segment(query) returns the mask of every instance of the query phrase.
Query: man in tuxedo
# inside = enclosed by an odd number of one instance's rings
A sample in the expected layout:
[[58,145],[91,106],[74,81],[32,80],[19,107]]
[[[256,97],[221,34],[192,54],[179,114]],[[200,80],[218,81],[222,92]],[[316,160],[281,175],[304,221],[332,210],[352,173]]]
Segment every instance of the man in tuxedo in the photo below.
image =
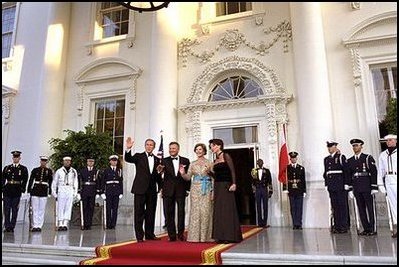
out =
[[[251,173],[253,179],[252,183],[255,188],[256,208],[257,212],[258,226],[267,228],[271,226],[267,224],[268,216],[268,200],[272,195],[273,191],[272,184],[272,179],[271,174],[269,169],[263,167],[263,160],[258,158],[257,163],[258,168],[254,168]],[[263,209],[261,208],[263,204]],[[263,215],[261,214],[263,210]]]
[[184,166],[186,174],[187,173],[190,162],[187,158],[178,155],[180,146],[177,142],[171,142],[169,145],[169,152],[170,156],[165,158],[162,163],[163,175],[164,173],[163,181],[162,192],[165,215],[167,223],[167,229],[169,237],[169,241],[176,241],[176,233],[175,212],[176,202],[178,209],[177,238],[182,241],[186,240],[184,236],[185,220],[185,206],[186,190],[189,189],[191,182],[184,180],[179,171],[180,166]]
[[[146,240],[159,240],[160,238],[156,237],[154,233],[156,205],[157,201],[157,183],[160,189],[162,184],[159,166],[160,161],[153,153],[156,144],[154,140],[148,138],[145,142],[145,152],[139,153],[131,154],[131,149],[135,142],[128,136],[126,143],[125,162],[134,163],[136,167],[136,174],[131,191],[134,195],[134,223],[136,238],[138,242],[143,242],[144,236]],[[145,226],[144,224],[145,231],[143,231],[143,221],[145,221]]]

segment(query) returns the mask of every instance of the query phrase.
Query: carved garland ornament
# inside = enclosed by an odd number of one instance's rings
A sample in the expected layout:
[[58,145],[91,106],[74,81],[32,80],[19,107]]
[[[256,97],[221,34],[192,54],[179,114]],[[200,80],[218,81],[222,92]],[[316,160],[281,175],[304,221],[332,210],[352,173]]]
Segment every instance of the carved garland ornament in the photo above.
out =
[[292,30],[290,22],[284,21],[276,26],[265,29],[263,31],[266,35],[275,34],[275,37],[267,43],[263,40],[258,44],[248,41],[243,33],[240,33],[238,29],[226,30],[226,32],[221,36],[217,45],[214,49],[197,52],[191,48],[202,43],[197,39],[192,40],[188,38],[183,38],[178,45],[178,54],[182,61],[182,66],[186,68],[188,55],[195,57],[202,63],[209,62],[214,55],[223,47],[232,52],[238,49],[243,44],[256,52],[256,54],[263,56],[268,53],[270,48],[274,46],[282,38],[284,53],[288,53],[288,41],[292,41]]

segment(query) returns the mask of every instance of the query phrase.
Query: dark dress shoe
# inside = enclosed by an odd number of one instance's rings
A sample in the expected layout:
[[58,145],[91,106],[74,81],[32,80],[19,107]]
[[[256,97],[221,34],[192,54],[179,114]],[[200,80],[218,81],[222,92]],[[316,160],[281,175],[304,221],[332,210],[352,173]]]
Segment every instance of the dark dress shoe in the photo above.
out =
[[43,230],[40,228],[36,228],[37,230],[35,231],[40,232]]
[[186,241],[186,238],[182,235],[177,237],[179,238],[178,239],[181,241]]
[[150,236],[152,237],[147,237],[144,239],[149,240],[161,240],[161,238],[154,236]]
[[362,231],[362,232],[357,235],[365,236],[368,235],[368,231]]
[[377,232],[371,231],[369,231],[367,235],[370,236],[378,235],[377,234]]
[[138,239],[137,242],[140,243],[144,242],[144,240],[142,239]]
[[266,225],[262,228],[269,228],[270,226],[271,225]]
[[392,238],[397,238],[397,233],[393,233],[395,234],[392,234]]
[[175,238],[169,238],[169,242],[174,242],[178,240]]

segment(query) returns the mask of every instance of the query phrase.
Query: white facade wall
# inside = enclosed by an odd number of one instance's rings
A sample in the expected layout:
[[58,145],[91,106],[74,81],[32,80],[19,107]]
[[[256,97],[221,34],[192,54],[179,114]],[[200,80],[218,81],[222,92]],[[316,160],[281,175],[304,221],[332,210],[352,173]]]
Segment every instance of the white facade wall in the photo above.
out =
[[[48,140],[53,137],[62,137],[64,129],[81,130],[94,119],[93,100],[117,95],[126,98],[125,137],[132,136],[136,142],[135,150],[142,153],[145,139],[153,137],[159,146],[159,131],[164,130],[164,148],[169,142],[177,140],[181,145],[181,154],[194,160],[193,145],[200,141],[206,143],[211,138],[213,127],[258,125],[260,156],[272,171],[275,188],[278,188],[278,132],[282,123],[288,122],[288,148],[299,152],[299,162],[307,168],[308,195],[304,203],[304,227],[326,227],[328,223],[328,195],[323,191],[322,159],[327,152],[324,141],[333,139],[340,143],[340,149],[347,156],[351,155],[350,138],[362,138],[365,142],[365,152],[377,156],[379,151],[374,99],[368,69],[370,64],[396,61],[396,3],[361,3],[360,9],[352,9],[350,3],[252,3],[254,11],[230,16],[228,20],[213,18],[214,3],[171,3],[167,9],[151,13],[132,13],[128,37],[94,41],[96,9],[96,3],[22,3],[18,9],[16,37],[13,57],[3,61],[2,167],[11,162],[10,150],[17,149],[22,151],[22,162],[30,170],[38,165],[38,156],[51,153]],[[210,91],[216,82],[229,74],[244,74],[265,85],[267,98],[245,104],[233,103],[213,107],[206,104]],[[132,209],[133,196],[130,192],[134,173],[134,166],[125,163],[125,191],[118,223],[133,223]],[[269,218],[271,225],[290,225],[289,209],[286,197],[279,192],[271,200]],[[284,43],[281,38],[263,55],[256,52],[262,42],[267,45],[276,35],[275,31],[267,35],[264,31],[285,21],[291,23],[293,35],[284,53]],[[206,63],[189,54],[179,56],[178,44],[184,37],[199,41],[198,45],[185,44],[185,48],[201,56],[214,52]],[[314,14],[323,25],[314,25],[323,36],[305,30],[307,20],[300,15],[308,10],[314,4]],[[322,50],[315,52],[317,64],[313,64],[311,51],[306,43],[309,39]],[[158,206],[156,224],[162,224],[162,215]],[[326,112],[314,115],[320,107]],[[316,89],[323,86],[323,94]],[[251,49],[245,42],[253,44]]]

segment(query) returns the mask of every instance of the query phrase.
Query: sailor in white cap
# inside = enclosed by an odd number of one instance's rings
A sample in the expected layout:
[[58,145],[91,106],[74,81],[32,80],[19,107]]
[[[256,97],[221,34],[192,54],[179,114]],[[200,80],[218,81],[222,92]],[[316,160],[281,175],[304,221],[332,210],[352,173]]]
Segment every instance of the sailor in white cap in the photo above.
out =
[[388,134],[383,138],[387,145],[387,149],[382,152],[379,157],[378,174],[377,184],[379,189],[382,193],[387,195],[390,208],[392,215],[393,226],[394,224],[392,236],[393,238],[397,238],[397,135],[392,134]]
[[59,168],[55,173],[54,178],[52,185],[52,194],[58,202],[58,206],[56,211],[56,215],[58,222],[58,231],[64,231],[68,230],[68,223],[71,218],[72,208],[74,199],[78,194],[78,176],[77,172],[71,165],[71,157],[67,156],[63,158],[63,167]]
[[47,201],[47,197],[51,196],[51,185],[53,177],[53,171],[46,166],[48,161],[48,156],[40,156],[40,166],[32,170],[28,185],[27,191],[31,196],[30,215],[31,223],[30,227],[32,232],[40,232],[44,222],[44,215]]

